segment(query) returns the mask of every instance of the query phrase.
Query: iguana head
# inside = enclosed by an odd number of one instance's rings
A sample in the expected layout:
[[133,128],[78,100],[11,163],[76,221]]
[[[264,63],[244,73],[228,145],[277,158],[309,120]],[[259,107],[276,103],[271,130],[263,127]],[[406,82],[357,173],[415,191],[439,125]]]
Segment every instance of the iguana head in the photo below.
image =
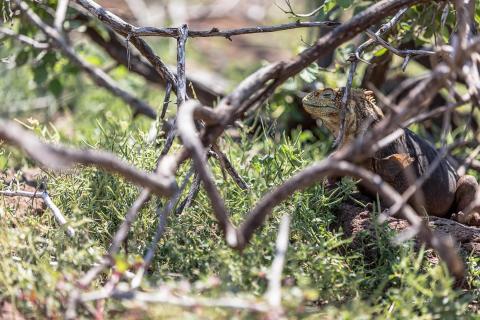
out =
[[[361,89],[352,89],[350,93],[350,98],[345,115],[346,124],[345,141],[349,141],[361,134],[364,134],[370,125],[377,122],[384,117],[381,109],[376,106],[373,92]],[[335,136],[337,136],[340,128],[340,123],[341,111],[343,107],[342,100],[344,88],[326,88],[314,91],[305,96],[302,101],[304,109],[315,119],[320,119],[325,127]]]
[[315,118],[322,119],[330,118],[334,118],[338,117],[340,109],[342,96],[341,89],[326,88],[326,89],[317,90],[310,93],[304,97],[302,101],[304,109]]

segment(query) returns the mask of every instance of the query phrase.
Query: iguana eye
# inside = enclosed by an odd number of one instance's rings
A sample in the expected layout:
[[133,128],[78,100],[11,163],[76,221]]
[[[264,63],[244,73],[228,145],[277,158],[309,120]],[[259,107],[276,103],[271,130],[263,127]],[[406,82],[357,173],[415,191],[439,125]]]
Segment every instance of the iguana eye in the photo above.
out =
[[326,98],[328,99],[333,98],[334,95],[332,91],[330,90],[326,90],[322,93],[322,97]]

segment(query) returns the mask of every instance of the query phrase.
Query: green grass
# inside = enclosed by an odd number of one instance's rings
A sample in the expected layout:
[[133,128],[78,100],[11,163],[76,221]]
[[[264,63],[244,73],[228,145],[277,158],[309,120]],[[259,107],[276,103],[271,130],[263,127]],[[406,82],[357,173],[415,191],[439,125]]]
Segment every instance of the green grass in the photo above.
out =
[[[430,265],[424,256],[424,251],[415,252],[409,243],[397,248],[390,244],[391,232],[380,226],[363,240],[365,248],[376,253],[374,260],[365,258],[361,248],[352,249],[339,231],[332,228],[335,217],[332,209],[349,194],[353,184],[346,182],[338,192],[327,195],[321,184],[296,194],[275,209],[273,215],[256,234],[245,251],[241,254],[227,247],[212,215],[207,197],[201,191],[191,207],[180,215],[169,217],[167,232],[161,242],[150,272],[142,286],[150,289],[166,281],[180,287],[185,280],[195,284],[189,291],[211,297],[235,294],[259,298],[264,292],[267,281],[265,275],[273,259],[273,248],[280,216],[286,213],[292,216],[290,243],[284,275],[284,301],[290,316],[313,318],[412,318],[433,319],[476,318],[466,310],[468,302],[478,298],[478,292],[463,293],[451,289],[452,281],[442,265]],[[72,281],[89,268],[107,249],[113,234],[138,193],[138,189],[115,176],[90,168],[78,168],[64,173],[45,172],[51,196],[79,232],[76,239],[68,239],[47,211],[39,215],[30,210],[20,213],[3,207],[0,225],[0,252],[2,256],[0,278],[0,299],[13,302],[22,313],[30,317],[61,316]],[[269,137],[264,132],[252,137],[243,132],[238,142],[226,137],[221,146],[251,188],[247,191],[240,190],[231,180],[224,181],[217,163],[211,160],[218,186],[235,222],[239,223],[262,195],[313,161],[324,157],[322,142],[310,143],[308,134],[297,132],[291,137]],[[96,122],[91,123],[89,130],[80,130],[78,144],[110,150],[139,167],[151,170],[160,150],[144,143],[147,130],[142,121],[127,122],[115,121],[109,110]],[[122,255],[118,258],[133,266],[151,240],[156,224],[155,208],[163,202],[155,198],[142,212],[135,224],[128,243],[129,258]],[[105,310],[114,318],[121,310],[132,309],[128,303],[108,302]],[[479,285],[478,257],[469,257],[472,283]],[[143,310],[142,316],[154,317],[163,314],[164,306]],[[220,318],[234,314],[223,310],[208,310],[207,315]],[[34,130],[48,137],[52,129],[38,125]],[[18,164],[18,156],[2,160],[9,165]],[[33,165],[28,161],[21,160],[23,166]],[[218,284],[211,286],[212,279],[219,279]],[[186,311],[172,308],[179,314]],[[77,127],[84,128],[80,119]],[[99,288],[102,280],[93,285]]]

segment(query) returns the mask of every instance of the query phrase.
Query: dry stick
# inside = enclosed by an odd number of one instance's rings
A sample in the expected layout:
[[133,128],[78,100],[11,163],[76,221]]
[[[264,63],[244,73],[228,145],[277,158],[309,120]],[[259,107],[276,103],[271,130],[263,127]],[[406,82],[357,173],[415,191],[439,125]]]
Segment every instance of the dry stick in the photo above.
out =
[[143,263],[136,273],[134,278],[132,279],[131,286],[133,288],[137,288],[140,284],[145,272],[149,267],[152,261],[155,254],[156,248],[165,231],[166,223],[168,217],[177,203],[193,173],[193,166],[187,174],[182,183],[180,187],[175,194],[167,203],[161,210],[157,207],[158,223],[155,234],[151,242],[143,259]]
[[169,105],[171,92],[172,90],[172,84],[169,82],[168,82],[165,89],[165,95],[161,113],[160,118],[161,119],[163,120],[164,119]]
[[[95,1],[87,0],[76,0],[76,2],[93,14],[100,20],[112,27],[115,31],[130,34],[135,37],[146,36],[168,37],[177,38],[181,36],[179,28],[138,27],[130,24],[99,5]],[[213,28],[209,30],[199,31],[193,30],[188,33],[188,37],[224,37],[228,39],[233,36],[245,34],[272,32],[296,28],[315,27],[334,27],[340,24],[334,21],[316,22],[304,22],[296,21],[296,22],[271,26],[260,26],[236,29],[226,30],[221,31],[217,28]]]
[[207,159],[211,158],[209,157],[213,157],[218,160],[219,160],[220,167],[222,176],[224,181],[228,180],[227,179],[227,174],[226,170],[225,165],[222,158],[218,158],[220,157],[213,151],[216,146],[217,145],[212,145],[212,148],[208,151],[207,155]]
[[460,177],[461,176],[465,175],[468,169],[472,164],[476,157],[479,155],[480,151],[480,145],[475,148],[463,162],[463,164],[457,169],[457,173]]
[[[189,33],[189,37],[193,38],[200,37],[222,37],[231,40],[231,37],[241,35],[263,33],[267,33],[299,28],[325,27],[330,28],[340,25],[340,22],[330,21],[321,21],[307,22],[295,21],[297,22],[276,25],[268,26],[260,26],[221,30],[215,27],[209,30],[191,30]],[[176,28],[165,28],[143,27],[136,27],[132,32],[137,36],[150,36],[173,37],[178,37],[179,35]]]
[[57,8],[54,21],[54,27],[60,32],[64,31],[63,30],[63,23],[64,23],[68,7],[69,1],[70,0],[59,0],[57,6]]
[[[176,85],[177,91],[176,90],[177,98],[177,108],[180,108],[181,104],[186,100],[186,81],[185,62],[186,56],[185,50],[185,46],[188,36],[188,28],[186,24],[179,28],[179,32],[181,35],[177,40],[177,81]],[[161,157],[165,156],[169,151],[173,143],[177,133],[175,126],[178,119],[174,119],[172,127],[168,132],[167,137],[164,148],[161,153]]]
[[67,43],[60,33],[55,29],[45,24],[38,15],[35,14],[23,0],[15,0],[18,5],[29,21],[39,28],[58,48],[62,50],[65,55],[69,58],[71,62],[87,73],[95,83],[111,92],[115,96],[120,98],[134,109],[135,113],[139,113],[154,119],[156,118],[156,114],[152,107],[143,101],[133,96],[119,87],[106,73],[81,59]]
[[122,176],[127,180],[133,183],[150,189],[156,194],[160,196],[169,196],[173,194],[176,189],[176,184],[173,177],[162,176],[157,174],[151,174],[136,168],[112,154],[107,152],[88,149],[80,150],[68,148],[62,145],[52,145],[41,142],[35,135],[12,122],[0,119],[0,138],[9,144],[14,145],[21,148],[33,159],[43,165],[55,169],[63,169],[79,164],[96,167]]
[[193,114],[194,114],[194,109],[201,105],[197,101],[189,100],[181,106],[178,115],[177,129],[185,147],[191,152],[196,171],[203,183],[205,191],[210,199],[214,214],[226,238],[227,243],[233,247],[237,247],[238,241],[235,230],[228,217],[224,201],[221,197],[219,192],[215,185],[213,177],[206,160],[203,146],[199,138],[196,133]]
[[[16,191],[0,191],[0,194],[4,196],[11,196],[9,197],[17,196],[35,198],[42,198],[44,202],[51,210],[57,222],[60,226],[64,226],[68,223],[65,217],[59,209],[53,202],[49,196],[47,191],[38,192]],[[73,238],[75,235],[75,231],[72,227],[68,226],[66,228],[66,232],[68,236]]]
[[154,52],[150,46],[143,40],[134,36],[131,32],[134,27],[93,1],[87,0],[76,0],[77,3],[92,14],[96,16],[99,20],[111,27],[111,28],[125,37],[129,37],[131,42],[138,50],[152,65],[165,82],[170,82],[172,85],[175,92],[177,91],[176,82],[176,77],[165,64]]
[[0,28],[0,34],[3,34],[9,37],[11,37],[18,41],[33,47],[33,48],[38,49],[45,50],[43,49],[47,49],[51,46],[47,43],[39,42],[35,40],[24,35],[18,34],[9,29],[1,27]]
[[343,94],[341,104],[342,102],[342,106],[340,114],[340,126],[338,135],[334,143],[333,148],[341,147],[343,145],[343,141],[345,133],[346,123],[346,114],[348,111],[348,105],[350,98],[350,93],[356,68],[357,66],[357,62],[356,57],[352,55],[349,60],[350,60],[350,67],[347,82]]
[[186,67],[185,63],[186,57],[185,47],[189,34],[188,26],[185,24],[178,28],[177,49],[177,104],[179,107],[185,102],[186,98]]
[[275,313],[274,316],[279,317],[283,312],[281,302],[281,277],[285,262],[285,258],[288,246],[289,235],[290,215],[284,215],[281,220],[276,243],[276,250],[275,257],[272,263],[270,271],[268,275],[269,282],[267,292],[265,293],[265,297],[268,303],[272,308]]
[[290,2],[290,0],[285,0],[285,2],[288,8],[288,10],[286,10],[282,8],[277,4],[275,3],[277,7],[281,10],[286,14],[291,14],[296,17],[306,18],[307,17],[311,17],[315,15],[321,10],[324,8],[324,4],[320,6],[308,13],[303,14],[299,14],[295,13],[292,6]]
[[[243,190],[247,190],[249,187],[247,183],[244,180],[238,173],[233,166],[226,155],[219,149],[218,145],[214,144],[212,147],[212,153],[214,157],[218,160],[222,168],[222,172],[225,171],[229,174],[237,185],[237,186]],[[224,179],[226,178],[225,176]]]
[[404,62],[402,64],[402,70],[406,70],[405,69],[412,56],[436,55],[436,52],[428,50],[409,50],[411,49],[403,50],[399,50],[394,47],[371,30],[367,29],[366,31],[367,35],[374,39],[379,44],[390,51],[394,54],[403,58],[404,58]]
[[[128,61],[125,53],[126,50],[124,42],[120,40],[118,35],[108,25],[103,26],[107,28],[108,34],[106,38],[93,27],[87,27],[85,34],[92,40],[105,50],[113,59],[124,66],[128,66]],[[131,71],[140,75],[150,82],[166,87],[169,82],[164,80],[165,76],[160,76],[153,64],[152,60],[149,61],[141,55],[132,52],[130,53],[131,65]],[[217,102],[217,99],[222,98],[225,94],[220,90],[216,90],[208,83],[204,83],[197,79],[192,78],[187,76],[187,83],[191,84],[187,88],[196,94],[199,100],[206,105],[212,105]],[[82,21],[93,22],[91,17],[81,14],[80,13],[76,19]],[[150,59],[158,59],[153,54]],[[129,41],[132,42],[132,37]]]
[[149,292],[141,292],[136,290],[128,291],[114,291],[110,293],[103,290],[82,294],[80,298],[82,302],[87,302],[110,298],[135,301],[143,303],[160,303],[174,305],[187,308],[196,308],[200,307],[217,308],[222,308],[253,311],[254,312],[260,312],[264,313],[270,311],[270,307],[264,303],[232,297],[210,299],[206,298],[185,296],[180,296],[173,290],[165,290]]
[[[164,120],[166,112],[170,103],[170,97],[172,89],[172,85],[169,81],[166,86],[164,100],[162,106],[162,110],[160,116],[157,116],[157,119],[151,124],[148,135],[147,140],[148,143],[154,143],[157,138],[159,131],[160,120]],[[161,154],[163,156],[167,154],[170,147],[166,148],[164,148]],[[170,131],[168,131],[167,136],[167,142],[168,140],[168,135]]]
[[394,54],[401,57],[405,58],[408,56],[429,55],[434,55],[437,53],[436,52],[428,50],[415,50],[409,49],[401,50],[394,47],[371,30],[367,29],[366,33],[379,44],[385,48],[389,50]]
[[187,196],[177,208],[175,213],[178,215],[182,214],[183,210],[190,207],[191,204],[194,199],[197,195],[199,191],[201,182],[199,176],[195,174],[194,180],[190,188],[189,192]]
[[112,243],[108,251],[109,256],[112,257],[118,252],[122,244],[126,238],[130,230],[133,223],[136,219],[142,207],[150,200],[151,194],[149,189],[143,189],[139,196],[134,203],[128,211],[126,215],[124,220],[116,232],[112,240]]
[[[383,35],[391,29],[397,24],[408,9],[408,6],[407,8],[403,8],[399,10],[397,14],[388,22],[382,25],[375,33],[376,36],[381,36]],[[364,50],[369,46],[375,43],[375,40],[371,39],[369,39],[358,47],[355,52],[355,55],[357,59],[365,62],[367,62],[361,58],[361,55]]]

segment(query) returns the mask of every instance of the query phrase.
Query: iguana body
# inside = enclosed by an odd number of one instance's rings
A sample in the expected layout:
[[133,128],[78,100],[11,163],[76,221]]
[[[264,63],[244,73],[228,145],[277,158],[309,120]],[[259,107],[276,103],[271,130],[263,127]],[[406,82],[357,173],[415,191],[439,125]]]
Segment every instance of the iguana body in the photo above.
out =
[[[403,134],[393,142],[378,151],[371,157],[366,160],[362,165],[381,176],[385,181],[393,186],[398,192],[403,193],[418,178],[425,174],[428,169],[438,156],[436,149],[429,143],[407,129],[403,129]],[[462,212],[474,198],[478,185],[476,179],[471,176],[459,177],[447,159],[443,159],[433,173],[424,183],[420,191],[410,200],[410,204],[420,213],[424,210],[431,215],[445,217],[454,212],[461,222],[474,225],[480,225],[480,216],[476,211],[465,217]],[[361,89],[352,89],[345,116],[345,124],[344,137],[339,148],[363,135],[384,117],[380,108],[376,106],[374,97],[372,92]],[[336,138],[339,133],[340,125],[340,112],[342,104],[343,89],[332,89],[328,88],[310,93],[303,100],[304,109],[315,118],[321,120],[323,124]]]

